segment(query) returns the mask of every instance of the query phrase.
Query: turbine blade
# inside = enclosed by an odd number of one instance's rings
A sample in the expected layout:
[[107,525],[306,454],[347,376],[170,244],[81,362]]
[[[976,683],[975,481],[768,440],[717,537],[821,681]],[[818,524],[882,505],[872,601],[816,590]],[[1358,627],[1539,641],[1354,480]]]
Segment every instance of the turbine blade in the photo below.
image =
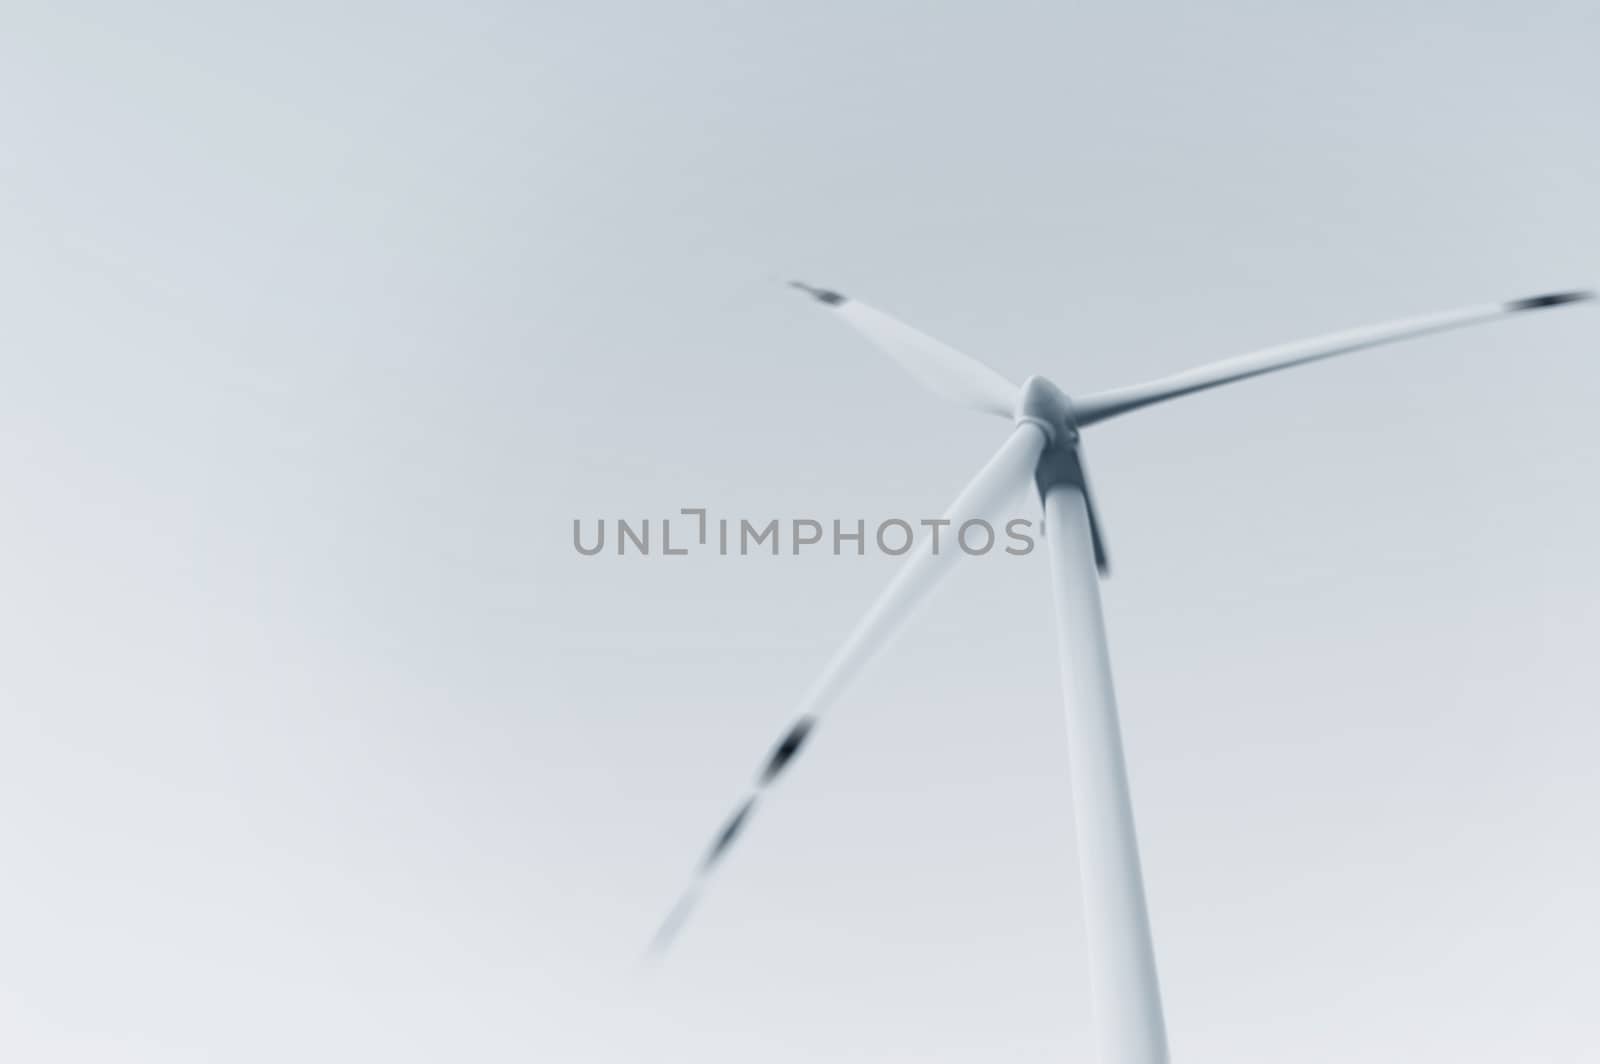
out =
[[790,284],[829,307],[849,325],[898,363],[927,389],[947,399],[1008,418],[1012,416],[1019,389],[998,372],[974,358],[952,348],[888,315],[833,291],[795,281]]
[[1495,320],[1522,312],[1595,299],[1594,291],[1575,291],[1536,296],[1502,303],[1486,304],[1370,326],[1286,344],[1226,359],[1157,380],[1073,398],[1077,422],[1083,426],[1153,404],[1260,375],[1393,342]]
[[936,552],[929,537],[920,542],[828,663],[801,702],[799,716],[769,753],[751,786],[718,831],[693,874],[690,883],[661,926],[648,953],[661,955],[671,944],[702,895],[710,879],[748,823],[767,791],[784,775],[825,714],[859,672],[892,639],[962,554],[953,539],[962,524],[973,519],[998,520],[1032,478],[1046,441],[1042,429],[1031,423],[1023,423],[954,501],[944,515],[949,524],[945,543]]

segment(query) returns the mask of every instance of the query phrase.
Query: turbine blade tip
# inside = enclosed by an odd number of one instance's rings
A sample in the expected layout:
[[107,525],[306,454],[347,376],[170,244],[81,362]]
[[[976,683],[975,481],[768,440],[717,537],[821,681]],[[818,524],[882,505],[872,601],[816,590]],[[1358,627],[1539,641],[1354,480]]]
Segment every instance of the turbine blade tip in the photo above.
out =
[[807,714],[795,722],[769,756],[760,776],[760,786],[765,787],[771,784],[785,769],[802,748],[816,724],[816,717]]
[[1594,300],[1597,293],[1588,289],[1546,294],[1515,300],[1507,304],[1507,308],[1512,311],[1522,311],[1562,305],[1570,303]]
[[846,302],[846,297],[839,293],[834,291],[813,286],[801,281],[796,280],[789,282],[790,286],[807,293],[820,302],[830,306],[837,306]]

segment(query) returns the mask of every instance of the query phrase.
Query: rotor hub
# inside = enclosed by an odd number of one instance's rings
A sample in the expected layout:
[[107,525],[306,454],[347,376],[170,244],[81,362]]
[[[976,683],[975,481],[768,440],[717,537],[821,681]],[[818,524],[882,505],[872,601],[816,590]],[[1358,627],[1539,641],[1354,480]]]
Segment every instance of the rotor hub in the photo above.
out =
[[1013,414],[1015,423],[1032,423],[1039,427],[1052,445],[1071,444],[1078,439],[1078,428],[1075,413],[1069,397],[1057,386],[1045,377],[1035,375],[1026,379],[1021,387]]

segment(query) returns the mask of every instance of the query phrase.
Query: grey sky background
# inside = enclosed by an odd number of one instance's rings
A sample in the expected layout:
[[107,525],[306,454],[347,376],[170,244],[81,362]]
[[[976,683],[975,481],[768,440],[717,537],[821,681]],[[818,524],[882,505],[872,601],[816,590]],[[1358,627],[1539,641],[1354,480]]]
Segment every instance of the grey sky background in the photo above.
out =
[[[1310,332],[1600,281],[1599,25],[1590,4],[1052,5],[1042,3],[49,5],[12,0],[0,36],[0,434],[0,1056],[28,1061],[871,1061],[1090,1060],[1092,1047],[1045,558],[985,558],[963,567],[840,706],[757,824],[667,967],[642,974],[637,954],[813,674],[894,568],[885,557],[579,558],[571,519],[660,516],[700,504],[726,516],[933,517],[1001,440],[1003,425],[944,405],[779,282],[795,275],[858,295],[1020,377],[1043,371],[1069,390],[1105,388]],[[1116,570],[1104,591],[1175,1060],[1226,1061],[1585,1060],[1596,1046],[1598,698],[1600,315],[1576,309],[1437,338],[1234,387],[1094,429],[1087,445]]]

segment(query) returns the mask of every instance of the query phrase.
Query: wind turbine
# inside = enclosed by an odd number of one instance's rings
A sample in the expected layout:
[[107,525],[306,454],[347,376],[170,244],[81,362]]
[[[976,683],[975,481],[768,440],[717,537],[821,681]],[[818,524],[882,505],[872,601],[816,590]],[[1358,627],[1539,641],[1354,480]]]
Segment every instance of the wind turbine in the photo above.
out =
[[[864,304],[830,290],[792,282],[886,353],[929,390],[943,397],[1013,421],[1011,434],[945,513],[952,528],[974,519],[996,520],[1031,478],[1043,500],[1045,540],[1052,570],[1096,1035],[1103,1064],[1160,1064],[1168,1059],[1161,1000],[1099,594],[1099,578],[1108,571],[1104,544],[1084,468],[1079,430],[1135,410],[1240,380],[1389,343],[1595,298],[1591,291],[1571,291],[1473,306],[1313,338],[1230,358],[1149,382],[1071,398],[1043,376],[1031,376],[1019,387],[986,365]],[[805,695],[798,718],[769,754],[748,794],[723,825],[652,945],[656,953],[668,946],[766,791],[783,775],[827,711],[870,658],[882,648],[962,553],[933,551],[926,538],[904,563]]]

